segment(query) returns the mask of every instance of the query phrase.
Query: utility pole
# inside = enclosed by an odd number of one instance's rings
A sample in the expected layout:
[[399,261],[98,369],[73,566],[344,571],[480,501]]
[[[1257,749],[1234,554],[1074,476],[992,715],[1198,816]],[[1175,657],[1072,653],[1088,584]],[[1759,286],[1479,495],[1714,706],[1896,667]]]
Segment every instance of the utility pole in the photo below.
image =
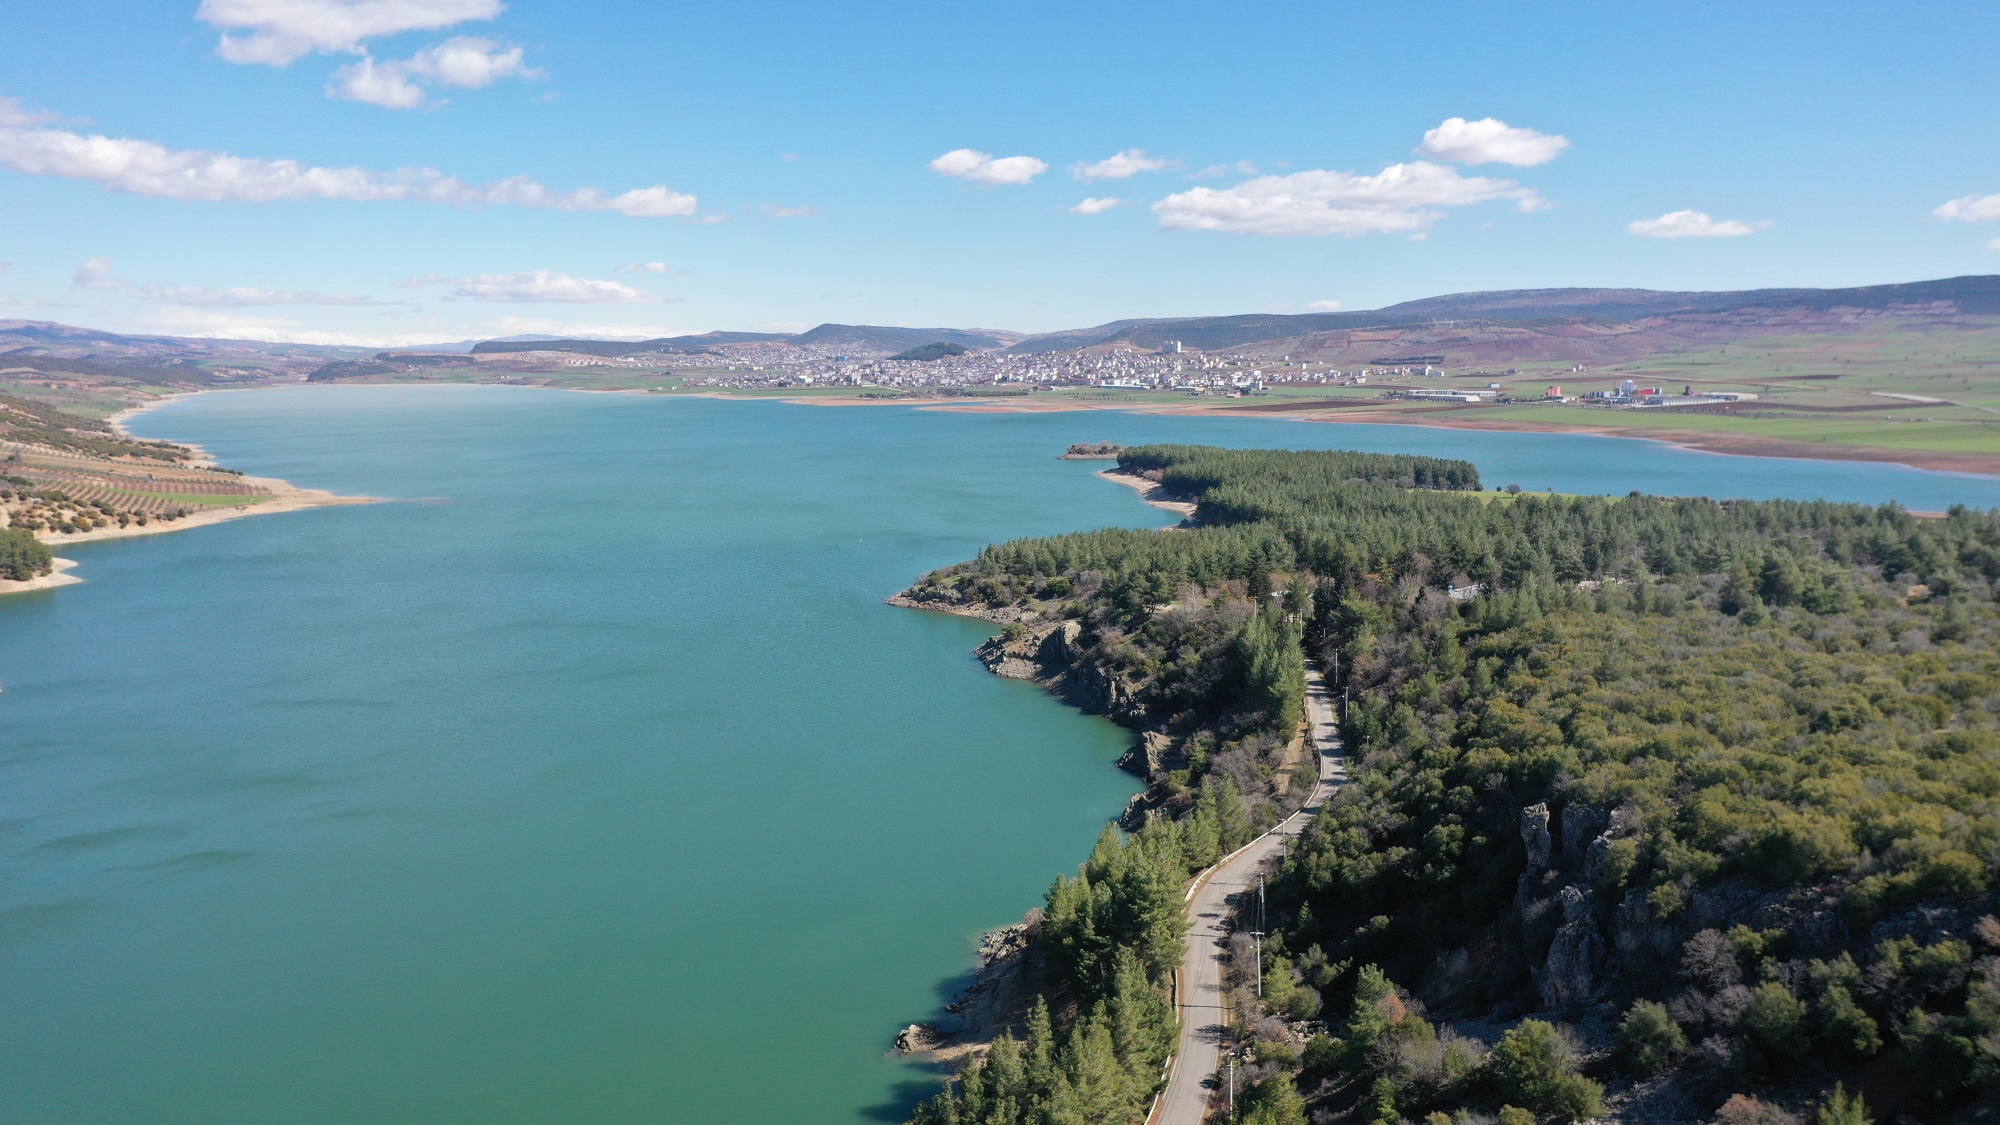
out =
[[1236,1060],[1233,1048],[1228,1058],[1229,1090],[1229,1112],[1232,1119],[1235,1115],[1235,1074]]
[[1261,931],[1257,931],[1253,933],[1256,962],[1256,996],[1261,999],[1262,993],[1261,948],[1261,939],[1263,935]]
[[1265,920],[1265,887],[1266,877],[1264,873],[1260,871],[1259,877],[1258,912],[1258,928],[1260,932],[1266,929]]

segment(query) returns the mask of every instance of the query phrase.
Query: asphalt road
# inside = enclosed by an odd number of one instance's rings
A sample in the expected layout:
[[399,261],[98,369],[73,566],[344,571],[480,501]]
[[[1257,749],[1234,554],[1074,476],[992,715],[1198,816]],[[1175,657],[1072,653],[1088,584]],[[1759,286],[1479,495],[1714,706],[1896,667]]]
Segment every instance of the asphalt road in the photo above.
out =
[[1188,903],[1190,927],[1180,975],[1180,1040],[1166,1088],[1148,1118],[1149,1125],[1201,1125],[1212,1098],[1226,1097],[1225,1078],[1218,1075],[1226,1017],[1221,964],[1227,946],[1230,897],[1249,891],[1253,911],[1258,872],[1274,868],[1287,838],[1298,834],[1332,791],[1346,780],[1346,763],[1339,737],[1334,703],[1317,668],[1307,665],[1307,711],[1313,741],[1320,754],[1320,780],[1307,805],[1279,826],[1216,865],[1190,889]]

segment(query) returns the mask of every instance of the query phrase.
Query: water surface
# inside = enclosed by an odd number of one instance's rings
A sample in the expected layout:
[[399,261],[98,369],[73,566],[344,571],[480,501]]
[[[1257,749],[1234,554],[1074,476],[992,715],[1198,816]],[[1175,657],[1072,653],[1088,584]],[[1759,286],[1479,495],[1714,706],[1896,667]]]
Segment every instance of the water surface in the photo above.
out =
[[401,502],[267,516],[164,536],[66,547],[87,584],[0,602],[0,1120],[42,1123],[836,1123],[898,1118],[926,1077],[882,1054],[896,1026],[928,1015],[980,929],[1012,920],[1077,861],[1137,784],[1111,766],[1129,736],[977,666],[978,623],[882,606],[910,578],[1001,538],[1108,525],[1161,526],[1170,518],[1055,454],[1070,442],[1162,440],[1423,452],[1473,458],[1492,482],[1558,490],[1898,500],[1917,508],[2000,505],[2000,481],[1874,465],[1730,458],[1622,439],[1114,414],[992,415],[570,394],[507,388],[306,388],[199,396],[140,417],[142,435],[197,441],[246,472]]

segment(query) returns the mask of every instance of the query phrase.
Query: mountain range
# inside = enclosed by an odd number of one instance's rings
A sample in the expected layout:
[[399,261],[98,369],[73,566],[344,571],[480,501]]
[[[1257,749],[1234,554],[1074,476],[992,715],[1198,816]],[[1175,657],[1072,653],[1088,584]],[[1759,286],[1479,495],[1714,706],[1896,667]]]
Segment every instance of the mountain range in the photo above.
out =
[[[1795,288],[1702,292],[1601,288],[1532,289],[1452,294],[1359,311],[1134,319],[1035,335],[999,330],[823,324],[801,333],[714,332],[637,341],[518,337],[395,349],[394,354],[568,353],[603,357],[690,354],[748,345],[788,348],[880,357],[935,343],[1018,356],[1082,350],[1155,349],[1176,341],[1188,349],[1366,364],[1422,354],[1446,365],[1487,364],[1562,359],[1595,365],[1754,336],[1863,330],[1890,322],[1942,323],[1961,318],[2000,316],[2000,275],[1979,275],[1919,282],[1836,289]],[[167,369],[158,374],[194,373],[196,364],[234,363],[279,374],[372,355],[378,349],[111,333],[41,321],[0,320],[0,368],[83,371],[81,367]]]

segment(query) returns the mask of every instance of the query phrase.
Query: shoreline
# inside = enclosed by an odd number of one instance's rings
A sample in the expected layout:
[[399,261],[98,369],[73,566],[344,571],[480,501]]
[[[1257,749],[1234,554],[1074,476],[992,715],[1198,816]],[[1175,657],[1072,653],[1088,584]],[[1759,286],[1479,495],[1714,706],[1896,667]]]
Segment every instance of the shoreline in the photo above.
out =
[[[53,548],[71,544],[172,533],[252,517],[323,507],[381,503],[382,497],[344,496],[325,490],[300,488],[281,478],[242,476],[239,480],[269,490],[271,496],[251,503],[198,510],[171,521],[151,520],[146,524],[96,529],[86,532],[35,531],[36,539]],[[129,419],[175,401],[230,390],[276,389],[266,388],[214,388],[169,395],[118,410],[104,419],[115,435],[131,440],[154,440],[134,436],[125,424]],[[189,464],[195,467],[215,467],[220,463],[197,443],[176,441],[169,443],[194,452]],[[74,584],[84,580],[71,575],[51,586]],[[7,592],[50,587],[21,585],[16,589],[0,589]],[[59,569],[74,567],[77,563],[58,559]]]
[[1114,468],[1097,471],[1096,475],[1101,478],[1132,489],[1140,493],[1141,499],[1150,506],[1182,516],[1183,523],[1191,525],[1195,522],[1198,505],[1193,502],[1170,499],[1161,483],[1136,474],[1123,473]]
[[80,565],[74,560],[58,557],[53,560],[52,573],[21,581],[0,579],[0,596],[51,589],[81,583],[85,580],[67,572]]

